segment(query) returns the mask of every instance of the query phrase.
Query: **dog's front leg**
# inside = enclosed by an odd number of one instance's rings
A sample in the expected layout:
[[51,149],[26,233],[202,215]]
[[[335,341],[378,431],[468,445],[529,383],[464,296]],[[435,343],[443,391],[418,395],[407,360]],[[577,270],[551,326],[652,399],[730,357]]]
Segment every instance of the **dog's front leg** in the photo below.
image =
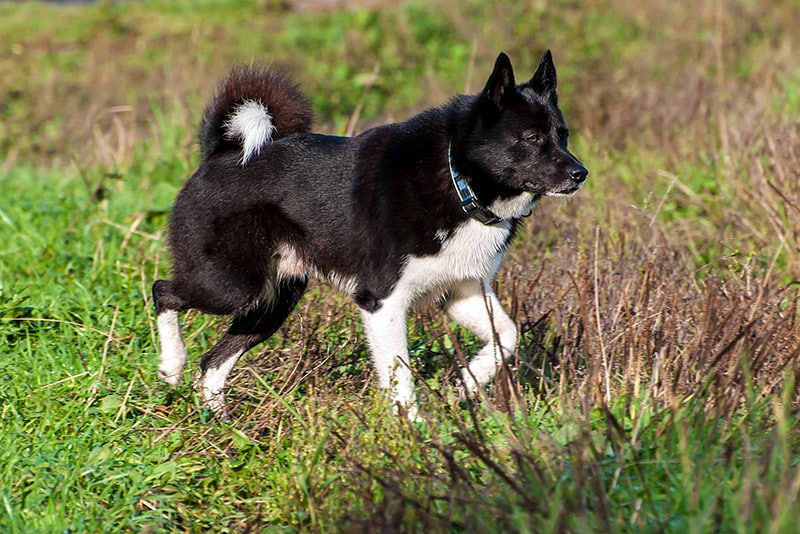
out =
[[451,318],[472,332],[485,344],[469,364],[468,368],[462,370],[462,384],[458,386],[462,394],[473,397],[480,387],[486,384],[493,378],[507,356],[514,351],[518,338],[516,326],[513,320],[506,314],[487,281],[469,280],[459,285],[445,304],[445,310]]
[[405,410],[409,418],[415,419],[417,414],[416,399],[413,389],[413,378],[409,363],[407,344],[406,311],[408,304],[394,294],[383,301],[378,309],[373,311],[362,310],[362,317],[367,339],[380,387],[387,391],[396,412],[401,409]]

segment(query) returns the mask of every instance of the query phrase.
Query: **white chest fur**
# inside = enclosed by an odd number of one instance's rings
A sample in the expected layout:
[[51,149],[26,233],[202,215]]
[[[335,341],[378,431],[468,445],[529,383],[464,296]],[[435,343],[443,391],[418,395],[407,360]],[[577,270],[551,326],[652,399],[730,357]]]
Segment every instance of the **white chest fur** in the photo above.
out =
[[412,300],[420,296],[448,288],[458,281],[472,279],[487,280],[493,277],[499,267],[510,231],[511,224],[508,220],[492,226],[487,226],[475,220],[470,220],[448,235],[438,234],[442,241],[442,248],[436,255],[426,256],[410,256],[395,289],[408,295]]

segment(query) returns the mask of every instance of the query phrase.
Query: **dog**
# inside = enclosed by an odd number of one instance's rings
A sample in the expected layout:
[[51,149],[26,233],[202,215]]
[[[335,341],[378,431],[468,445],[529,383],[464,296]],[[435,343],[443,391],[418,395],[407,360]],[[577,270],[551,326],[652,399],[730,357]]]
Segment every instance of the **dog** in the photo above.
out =
[[235,66],[205,110],[200,129],[201,163],[176,198],[169,221],[168,241],[173,263],[172,279],[154,282],[153,297],[161,351],[159,377],[173,386],[180,382],[188,353],[180,335],[179,312],[192,308],[208,314],[233,315],[229,330],[201,359],[200,387],[206,404],[221,420],[230,420],[223,387],[232,367],[245,352],[269,338],[280,327],[303,294],[313,273],[327,279],[351,297],[360,312],[378,383],[386,391],[395,411],[416,418],[417,406],[407,345],[406,314],[410,306],[424,299],[437,300],[450,318],[475,334],[485,344],[460,374],[460,393],[472,397],[491,380],[519,340],[516,325],[501,306],[490,285],[517,227],[542,196],[571,197],[585,182],[589,170],[568,150],[568,131],[557,101],[555,65],[548,49],[530,80],[517,85],[509,57],[501,52],[481,93],[455,96],[448,104],[426,111],[406,121],[372,128],[352,138],[311,133],[313,111],[297,85],[279,72],[257,65]]

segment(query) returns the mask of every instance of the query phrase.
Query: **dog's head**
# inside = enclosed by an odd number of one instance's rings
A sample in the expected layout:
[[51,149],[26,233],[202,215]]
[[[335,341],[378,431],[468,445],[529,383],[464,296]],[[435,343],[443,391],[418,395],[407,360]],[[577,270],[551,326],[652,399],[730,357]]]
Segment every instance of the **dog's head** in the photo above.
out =
[[525,84],[516,85],[509,57],[501,52],[483,91],[478,97],[471,131],[464,140],[462,155],[475,174],[485,177],[493,182],[490,186],[500,198],[530,192],[537,198],[541,196],[571,196],[582,186],[589,171],[568,149],[568,130],[558,106],[556,89],[557,81],[556,72],[550,51],[544,53],[534,74]]

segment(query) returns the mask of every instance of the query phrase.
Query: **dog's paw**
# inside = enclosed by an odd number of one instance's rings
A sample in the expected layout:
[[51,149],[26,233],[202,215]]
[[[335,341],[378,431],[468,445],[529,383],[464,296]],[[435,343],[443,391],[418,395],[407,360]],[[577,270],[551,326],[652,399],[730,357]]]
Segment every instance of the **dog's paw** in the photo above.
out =
[[419,413],[418,404],[414,402],[408,405],[404,405],[396,402],[393,407],[393,413],[398,416],[405,416],[409,420],[414,423],[418,422],[423,421]]
[[201,387],[204,400],[203,405],[213,413],[217,420],[224,422],[230,422],[232,419],[231,415],[227,408],[225,396],[222,391],[213,391],[205,387]]
[[456,390],[459,404],[460,402],[474,401],[480,397],[481,387],[467,371],[462,371],[461,377],[456,386]]
[[182,369],[177,370],[177,371],[173,369],[159,368],[158,373],[159,379],[172,386],[176,386],[180,384],[182,380]]
[[184,368],[187,357],[186,351],[181,342],[180,347],[174,350],[162,350],[160,357],[160,362],[158,370],[158,375],[161,380],[173,386],[177,385],[182,381]]

